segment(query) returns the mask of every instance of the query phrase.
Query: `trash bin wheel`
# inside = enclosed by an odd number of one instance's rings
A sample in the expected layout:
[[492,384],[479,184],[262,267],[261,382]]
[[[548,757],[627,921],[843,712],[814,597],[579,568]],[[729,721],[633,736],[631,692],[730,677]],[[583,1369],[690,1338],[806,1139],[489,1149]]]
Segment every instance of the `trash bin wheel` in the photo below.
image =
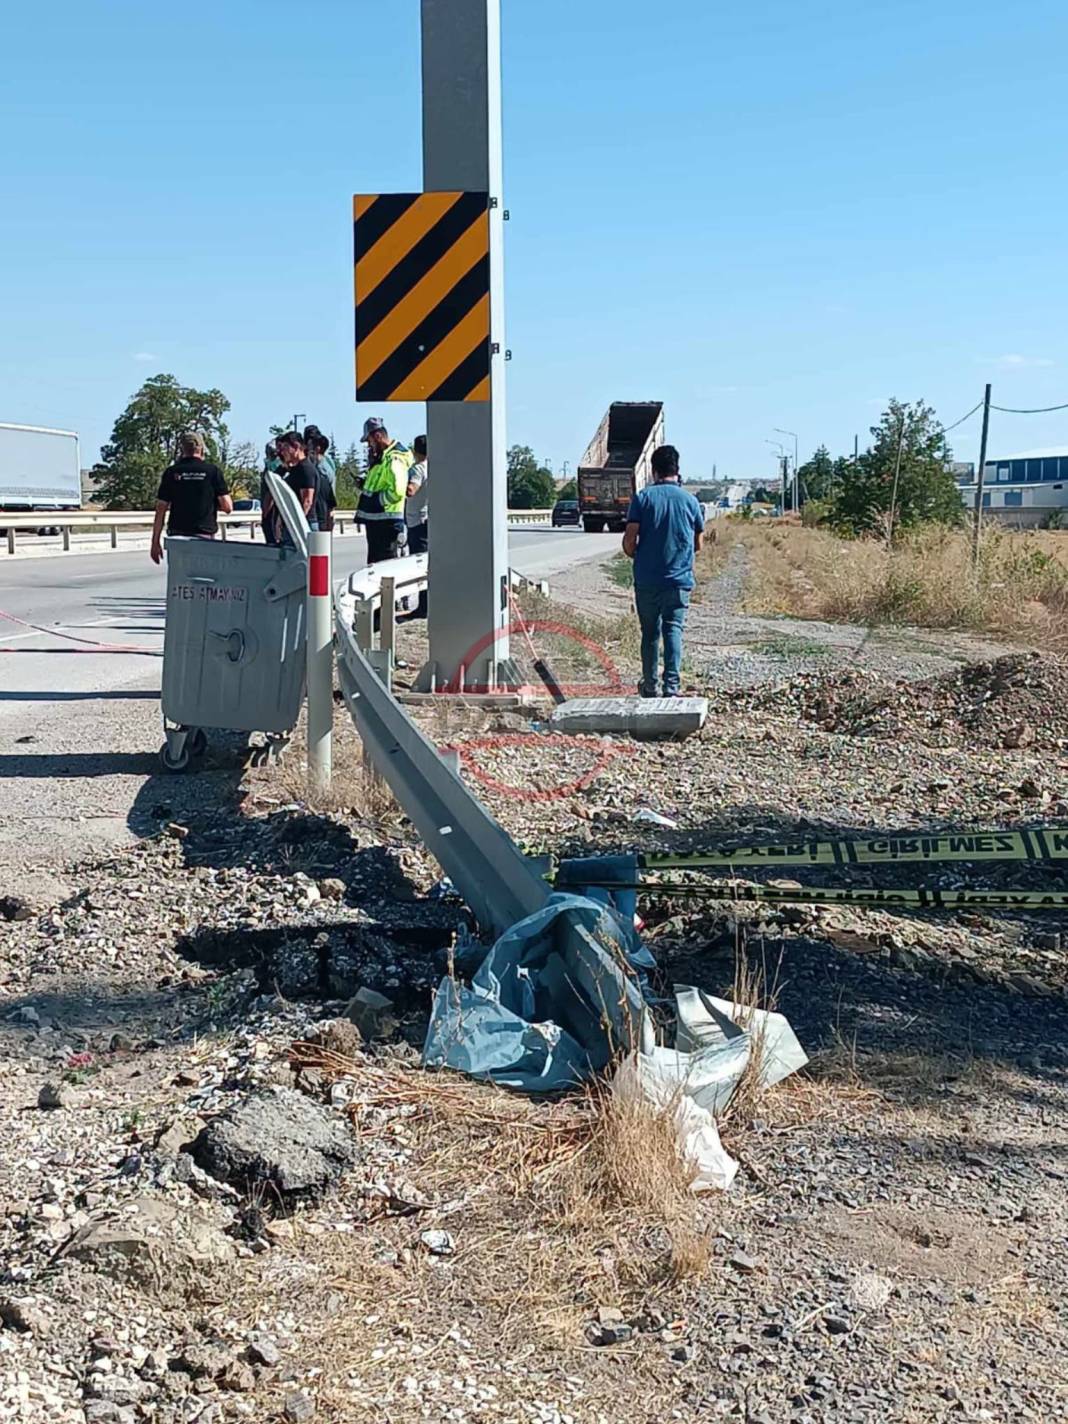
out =
[[197,728],[192,730],[187,741],[187,748],[192,756],[202,756],[207,749],[208,741],[205,731],[201,728]]
[[169,744],[165,743],[160,750],[160,758],[163,768],[168,772],[174,774],[184,772],[189,766],[191,758],[188,742],[177,755],[172,754]]

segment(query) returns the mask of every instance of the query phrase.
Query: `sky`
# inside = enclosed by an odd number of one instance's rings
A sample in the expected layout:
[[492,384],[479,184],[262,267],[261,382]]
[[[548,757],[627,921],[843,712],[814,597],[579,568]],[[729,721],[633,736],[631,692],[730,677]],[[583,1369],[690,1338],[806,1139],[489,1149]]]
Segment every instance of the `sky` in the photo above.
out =
[[[976,403],[990,380],[996,405],[1038,407],[1068,401],[1068,330],[1065,274],[1068,5],[1046,0],[660,0],[503,0],[504,105],[509,443],[528,444],[559,473],[576,466],[609,401],[660,398],[687,477],[772,475],[778,426],[798,433],[802,461],[821,441],[840,454],[865,436],[890,397],[927,399],[947,426]],[[88,465],[132,392],[157,372],[227,393],[233,437],[263,441],[269,425],[306,415],[346,446],[367,414],[381,414],[406,438],[424,428],[421,407],[358,408],[352,376],[351,194],[420,189],[419,0],[187,0],[179,7],[118,0],[51,0],[9,9],[0,97],[0,331],[0,420],[78,429]],[[1068,444],[1068,411],[1040,416],[993,416],[990,453]],[[976,459],[980,424],[975,416],[952,435],[956,458]]]

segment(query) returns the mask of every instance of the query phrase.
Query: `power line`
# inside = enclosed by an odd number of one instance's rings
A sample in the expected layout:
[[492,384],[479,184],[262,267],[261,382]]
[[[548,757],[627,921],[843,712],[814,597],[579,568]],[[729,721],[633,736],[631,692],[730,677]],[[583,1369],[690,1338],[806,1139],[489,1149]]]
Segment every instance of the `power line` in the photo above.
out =
[[1000,412],[1005,413],[1025,414],[1046,413],[1054,412],[1068,409],[1068,403],[1042,408],[1009,408],[993,405],[991,408]]
[[984,401],[980,400],[974,407],[952,424],[948,426],[942,426],[943,433],[948,433],[962,424],[983,407]]

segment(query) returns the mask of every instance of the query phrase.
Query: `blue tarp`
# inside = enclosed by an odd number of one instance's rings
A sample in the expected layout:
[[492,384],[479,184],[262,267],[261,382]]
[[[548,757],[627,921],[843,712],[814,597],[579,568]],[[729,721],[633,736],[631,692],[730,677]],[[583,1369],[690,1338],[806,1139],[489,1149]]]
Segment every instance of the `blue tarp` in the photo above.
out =
[[638,977],[655,963],[628,922],[607,905],[577,894],[555,893],[541,910],[516,924],[497,940],[467,986],[446,977],[437,989],[423,1055],[426,1066],[447,1067],[525,1091],[558,1091],[604,1069],[616,1054],[636,1047],[642,1037],[644,1005]]

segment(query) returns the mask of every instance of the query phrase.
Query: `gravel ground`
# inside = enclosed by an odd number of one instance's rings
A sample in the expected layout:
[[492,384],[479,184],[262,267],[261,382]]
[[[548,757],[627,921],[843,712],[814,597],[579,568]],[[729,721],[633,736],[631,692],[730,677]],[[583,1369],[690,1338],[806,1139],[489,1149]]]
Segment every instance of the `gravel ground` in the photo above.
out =
[[[11,836],[5,884],[0,936],[0,1108],[9,1146],[0,1164],[0,1419],[172,1424],[240,1419],[575,1421],[738,1419],[755,1422],[1068,1418],[1064,1380],[1068,1025],[1068,915],[973,912],[941,916],[849,907],[720,905],[650,896],[641,907],[662,979],[728,991],[740,958],[765,977],[812,1057],[812,1066],[724,1126],[725,1142],[743,1164],[735,1190],[699,1206],[708,1269],[673,1277],[658,1226],[550,1221],[525,1176],[501,1177],[502,1113],[525,1111],[522,1102],[486,1091],[460,1113],[428,1111],[432,1079],[415,1064],[433,986],[465,921],[403,819],[361,775],[358,748],[338,731],[338,788],[329,811],[294,802],[300,775],[244,770],[239,746],[220,745],[201,777],[169,780],[138,764],[130,845],[84,852]],[[729,840],[1068,821],[1068,760],[1050,724],[1061,669],[1045,662],[967,676],[960,651],[873,649],[858,630],[837,630],[852,663],[883,678],[859,717],[855,687],[820,653],[821,683],[804,654],[752,652],[748,619],[735,628],[729,609],[743,571],[733,567],[695,609],[690,630],[752,662],[709,659],[713,714],[699,739],[666,744],[546,739],[535,712],[422,714],[433,736],[479,743],[464,773],[515,837],[553,852],[694,847]],[[277,1087],[305,1092],[310,1120],[354,1125],[355,1163],[326,1194],[291,1202],[255,1170],[235,1185],[205,1174],[191,1145],[205,1124]],[[864,870],[863,884],[1050,883],[1050,869],[959,865]],[[587,567],[555,585],[578,609],[626,612],[629,595]],[[332,1074],[290,1067],[291,1043],[316,1037],[341,1055]],[[390,999],[364,1040],[346,1014],[358,989]],[[97,776],[68,783],[78,814],[105,814]],[[617,628],[602,640],[630,676],[634,644]],[[618,1345],[594,1345],[599,1317],[611,1321]],[[526,1132],[543,1129],[561,1107],[536,1109]],[[826,883],[834,870],[801,868],[797,882]],[[591,1229],[596,1238],[586,1275],[574,1270]],[[1004,685],[1002,710],[971,692]],[[643,808],[675,822],[672,828],[636,819]],[[413,663],[423,633],[404,630]],[[905,679],[926,683],[910,705]]]

